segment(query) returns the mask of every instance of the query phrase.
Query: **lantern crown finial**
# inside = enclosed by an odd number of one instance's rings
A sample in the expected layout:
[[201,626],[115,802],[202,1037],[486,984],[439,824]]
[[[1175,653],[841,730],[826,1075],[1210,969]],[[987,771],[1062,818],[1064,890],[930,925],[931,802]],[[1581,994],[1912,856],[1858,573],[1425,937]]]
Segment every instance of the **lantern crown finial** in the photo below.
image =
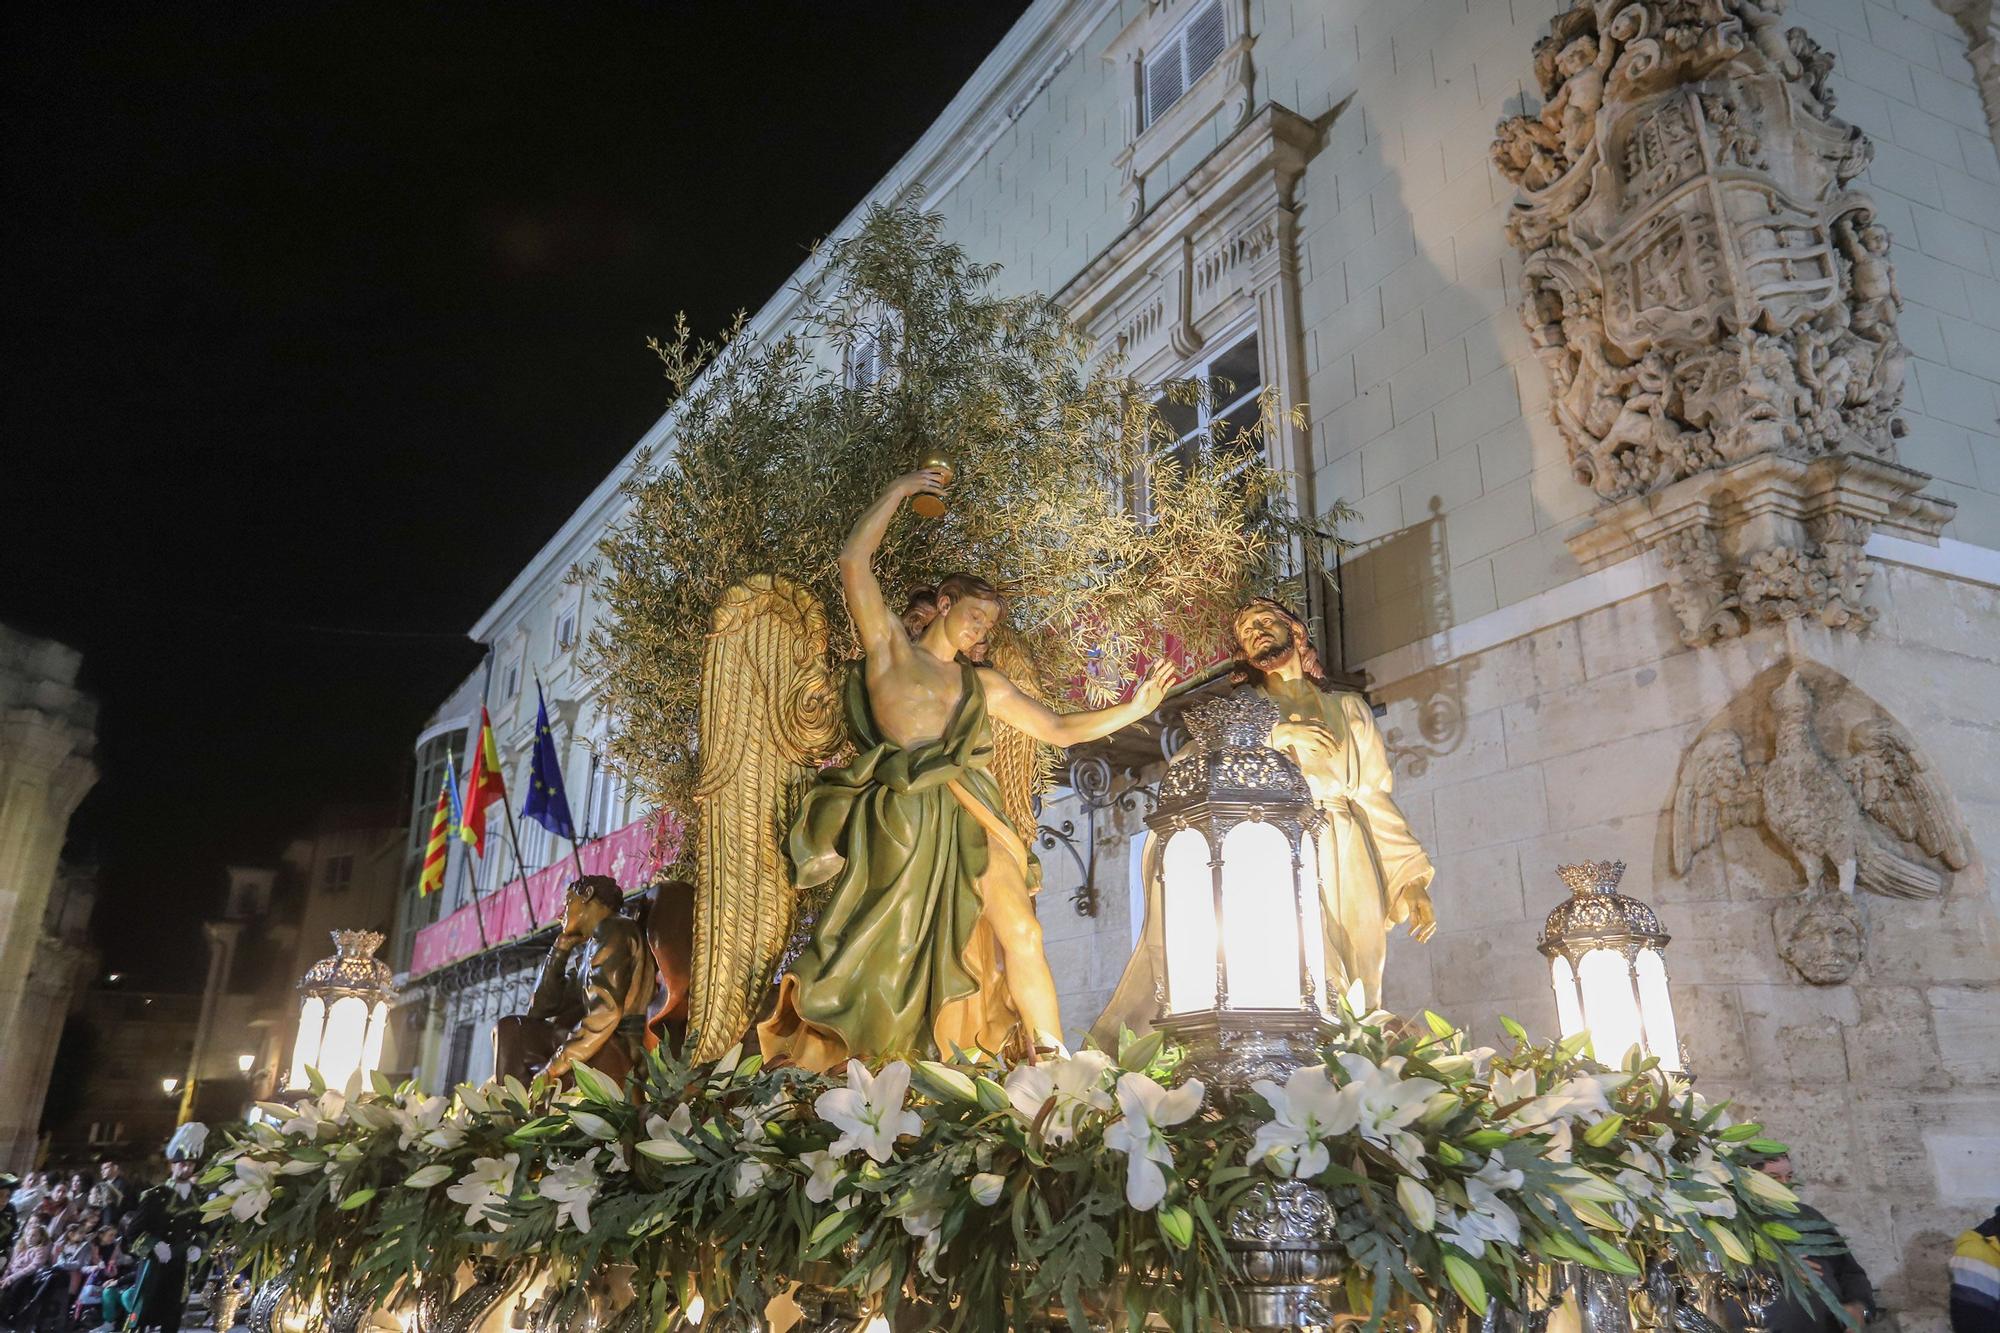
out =
[[1621,861],[1606,860],[1559,866],[1556,872],[1572,894],[1548,914],[1538,940],[1538,949],[1546,955],[1556,952],[1569,953],[1599,945],[1622,946],[1629,943],[1637,947],[1663,946],[1670,938],[1654,910],[1647,904],[1620,892],[1618,887],[1627,865]]
[[1603,860],[1558,866],[1557,871],[1559,877],[1574,895],[1594,893],[1615,893],[1627,867],[1622,860]]
[[297,984],[301,991],[325,995],[352,994],[371,999],[385,998],[394,993],[393,974],[388,965],[374,956],[385,937],[379,931],[342,929],[328,932],[335,946],[335,953],[313,964]]
[[1252,805],[1289,805],[1305,813],[1313,808],[1311,789],[1293,758],[1268,746],[1272,730],[1283,719],[1276,705],[1258,690],[1240,690],[1204,702],[1187,710],[1182,720],[1194,739],[1190,752],[1174,760],[1162,782],[1159,812],[1171,815],[1182,807],[1205,800]]

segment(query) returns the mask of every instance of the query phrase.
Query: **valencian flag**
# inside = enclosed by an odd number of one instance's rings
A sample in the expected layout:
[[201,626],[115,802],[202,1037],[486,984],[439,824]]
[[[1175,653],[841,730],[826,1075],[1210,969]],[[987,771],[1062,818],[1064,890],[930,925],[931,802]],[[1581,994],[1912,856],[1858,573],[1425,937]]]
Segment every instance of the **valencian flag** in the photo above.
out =
[[427,896],[440,890],[443,886],[446,872],[449,834],[451,829],[451,811],[454,803],[451,776],[448,770],[441,778],[441,785],[427,844],[418,887],[420,896]]
[[550,725],[541,686],[537,680],[538,710],[530,779],[530,789],[521,812],[524,818],[536,821],[554,835],[574,841],[575,836],[571,813],[567,802],[560,763]]
[[488,813],[492,806],[505,801],[504,775],[487,710],[482,706],[480,731],[466,785],[466,794],[460,824],[460,837],[472,845],[475,854],[482,856]]

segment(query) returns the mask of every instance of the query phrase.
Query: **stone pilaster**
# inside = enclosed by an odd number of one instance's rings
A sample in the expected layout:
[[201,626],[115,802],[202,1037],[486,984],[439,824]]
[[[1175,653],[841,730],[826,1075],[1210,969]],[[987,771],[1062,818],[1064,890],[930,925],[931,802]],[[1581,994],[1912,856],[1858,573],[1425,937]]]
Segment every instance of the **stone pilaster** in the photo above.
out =
[[95,741],[95,705],[74,688],[79,656],[67,648],[0,629],[0,1071],[0,1168],[23,1167],[32,1152],[54,1042],[49,1030],[59,1031],[65,1014],[35,1000],[38,955],[43,945],[45,913],[69,818],[98,775],[89,757]]

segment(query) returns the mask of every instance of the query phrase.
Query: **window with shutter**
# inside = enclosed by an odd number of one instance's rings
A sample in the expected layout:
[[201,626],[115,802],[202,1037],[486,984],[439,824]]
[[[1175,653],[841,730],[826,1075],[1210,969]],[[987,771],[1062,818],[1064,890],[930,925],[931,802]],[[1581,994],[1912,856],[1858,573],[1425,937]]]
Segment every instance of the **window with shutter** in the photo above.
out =
[[1176,39],[1168,47],[1151,58],[1146,64],[1146,122],[1150,124],[1180,97],[1184,89],[1181,77],[1182,45]]
[[889,376],[896,326],[890,316],[884,316],[872,329],[857,336],[847,350],[843,369],[845,382],[850,389],[861,389],[883,381]]
[[1188,89],[1214,66],[1228,42],[1222,0],[1211,0],[1200,6],[1147,57],[1144,63],[1144,86],[1142,98],[1143,126],[1152,124],[1184,95]]
[[1220,0],[1216,0],[1196,12],[1186,30],[1185,43],[1188,84],[1192,84],[1216,64],[1226,44],[1226,30]]

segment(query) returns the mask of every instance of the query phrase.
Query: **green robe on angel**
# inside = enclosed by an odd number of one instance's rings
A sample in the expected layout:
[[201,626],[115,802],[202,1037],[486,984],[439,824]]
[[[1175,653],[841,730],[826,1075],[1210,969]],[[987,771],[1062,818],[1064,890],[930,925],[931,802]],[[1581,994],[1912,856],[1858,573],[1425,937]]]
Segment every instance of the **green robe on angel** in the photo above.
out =
[[851,672],[843,694],[848,727],[859,753],[847,764],[821,772],[805,795],[789,833],[789,852],[799,892],[818,901],[813,938],[780,982],[776,1009],[756,1030],[763,1055],[822,1070],[839,1066],[853,1053],[926,1056],[959,1048],[997,1051],[1018,1023],[993,932],[983,913],[986,889],[999,875],[1030,883],[1032,856],[1005,818],[1000,786],[988,769],[995,745],[983,687],[973,666],[962,665],[963,695],[943,736],[906,749],[884,739],[873,717],[862,671]]

